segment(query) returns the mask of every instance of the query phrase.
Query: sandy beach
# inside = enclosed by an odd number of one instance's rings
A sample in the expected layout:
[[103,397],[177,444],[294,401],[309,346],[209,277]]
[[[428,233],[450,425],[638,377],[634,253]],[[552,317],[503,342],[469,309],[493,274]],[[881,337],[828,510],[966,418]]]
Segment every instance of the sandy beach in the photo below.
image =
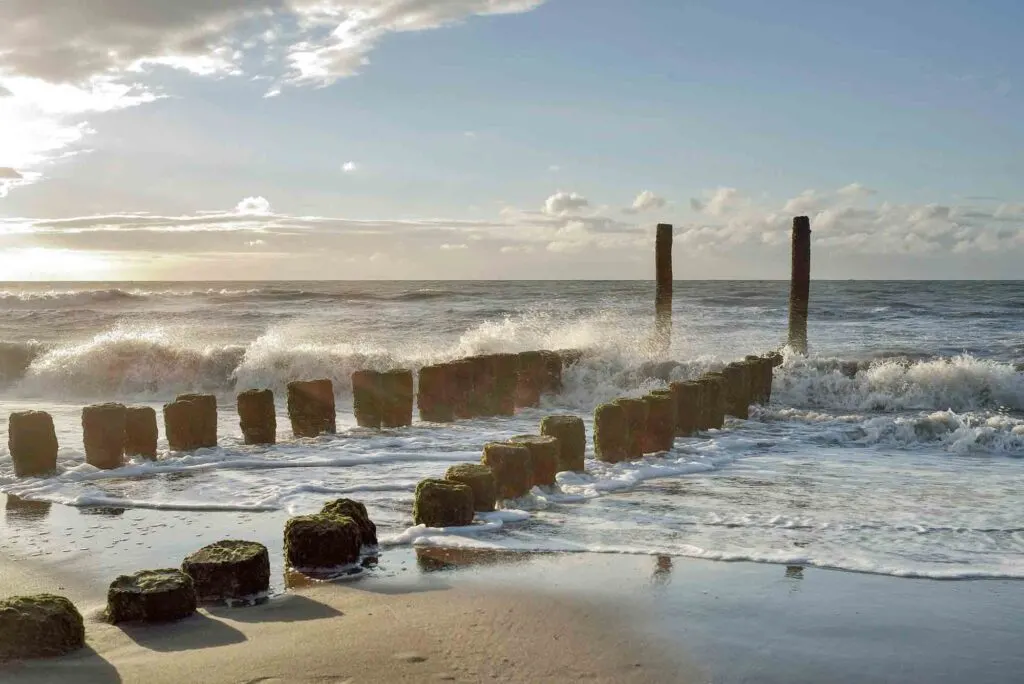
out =
[[104,599],[95,586],[65,584],[58,574],[47,578],[39,567],[4,561],[0,567],[5,593],[23,593],[57,589],[74,598],[86,617],[87,648],[62,658],[0,666],[0,678],[6,682],[77,682],[103,684],[114,682],[358,682],[493,681],[516,682],[561,681],[616,682],[700,681],[698,674],[656,644],[656,639],[633,628],[612,605],[550,592],[472,583],[463,586],[437,578],[311,584],[250,608],[209,607],[182,622],[152,626],[109,626],[100,619]]
[[708,682],[1012,682],[1024,665],[1019,647],[1024,586],[1016,581],[986,580],[952,582],[901,578],[766,564],[714,562],[680,558],[589,554],[521,554],[401,548],[383,552],[378,566],[359,579],[324,584],[288,579],[289,589],[260,606],[240,608],[209,606],[188,620],[160,626],[109,626],[98,619],[104,603],[103,568],[92,560],[93,574],[79,572],[79,566],[5,557],[0,566],[5,594],[55,590],[73,599],[87,617],[87,649],[66,657],[5,666],[0,672],[3,682],[362,682],[491,681]]

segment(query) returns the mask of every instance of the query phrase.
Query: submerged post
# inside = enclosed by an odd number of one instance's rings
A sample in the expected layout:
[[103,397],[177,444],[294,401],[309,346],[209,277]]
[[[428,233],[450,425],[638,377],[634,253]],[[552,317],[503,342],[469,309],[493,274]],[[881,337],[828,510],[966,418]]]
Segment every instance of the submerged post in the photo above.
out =
[[794,217],[792,232],[792,255],[788,345],[798,353],[806,355],[808,350],[807,331],[810,273],[811,245],[811,232],[809,218],[805,216]]
[[656,235],[656,333],[657,343],[662,351],[667,352],[671,346],[672,312],[673,281],[672,260],[673,226],[669,224],[658,224]]

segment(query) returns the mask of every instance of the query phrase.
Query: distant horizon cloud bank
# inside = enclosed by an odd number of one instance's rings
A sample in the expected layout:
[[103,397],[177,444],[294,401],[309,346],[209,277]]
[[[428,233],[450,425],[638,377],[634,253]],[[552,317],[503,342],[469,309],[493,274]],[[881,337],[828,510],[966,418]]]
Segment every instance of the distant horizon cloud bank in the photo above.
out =
[[[141,212],[60,218],[0,218],[0,252],[31,249],[96,256],[111,279],[158,273],[171,279],[208,279],[210,272],[227,272],[226,279],[269,278],[279,269],[313,279],[334,279],[341,268],[349,279],[475,279],[479,278],[642,279],[649,275],[655,223],[673,223],[677,272],[693,278],[776,279],[788,277],[788,246],[793,215],[811,216],[815,262],[822,277],[957,279],[965,276],[959,265],[991,260],[991,279],[1021,277],[1014,267],[1024,255],[1024,204],[901,204],[878,199],[878,193],[855,182],[832,191],[807,190],[792,198],[771,202],[728,186],[708,190],[680,206],[650,191],[640,191],[624,221],[613,203],[596,204],[577,192],[561,190],[549,195],[536,209],[507,207],[489,219],[404,218],[367,220],[335,216],[301,216],[275,210],[267,197],[251,196],[240,200],[231,211],[198,211],[190,215],[164,216]],[[874,262],[875,270],[846,273],[844,268],[861,268]],[[912,262],[912,267],[890,263],[896,256]],[[101,268],[90,262],[91,274]]]

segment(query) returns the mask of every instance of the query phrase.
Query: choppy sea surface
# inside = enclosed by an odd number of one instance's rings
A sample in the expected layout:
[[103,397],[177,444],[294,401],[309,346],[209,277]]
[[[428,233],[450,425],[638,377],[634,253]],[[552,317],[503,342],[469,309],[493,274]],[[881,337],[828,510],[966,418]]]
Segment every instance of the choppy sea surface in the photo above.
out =
[[[725,429],[677,440],[671,453],[613,467],[588,458],[586,475],[560,474],[557,487],[535,490],[465,529],[438,530],[410,527],[411,495],[418,479],[440,476],[451,463],[478,460],[483,443],[537,430],[540,419],[551,412],[579,414],[589,423],[595,405],[618,396],[635,396],[742,357],[780,347],[786,337],[787,282],[676,282],[672,349],[667,355],[652,346],[653,286],[652,282],[357,282],[0,284],[0,492],[73,510],[166,509],[169,536],[179,515],[242,516],[268,539],[279,538],[281,516],[317,510],[325,501],[344,495],[363,500],[381,529],[383,546],[650,554],[805,565],[902,576],[942,578],[1024,577],[1024,282],[813,282],[807,358],[790,355],[776,373],[772,404],[753,410],[750,421],[729,420]],[[418,422],[411,428],[377,433],[354,427],[349,376],[357,368],[417,367],[481,352],[582,348],[589,354],[565,373],[565,391],[514,417],[465,421],[446,426]],[[83,463],[80,408],[99,400],[159,405],[184,391],[212,391],[219,396],[220,447],[187,454],[169,454],[162,439],[160,459],[102,472]],[[6,443],[7,413],[34,407],[53,413],[60,443],[59,473],[49,478],[15,479]],[[311,440],[292,439],[283,407],[283,387],[291,379],[334,379],[339,409],[339,435]],[[278,392],[279,445],[272,448],[243,446],[233,403],[236,391],[267,386]],[[58,544],[44,536],[17,533],[9,499],[6,532],[15,553],[53,555]],[[100,553],[78,538],[78,551]]]

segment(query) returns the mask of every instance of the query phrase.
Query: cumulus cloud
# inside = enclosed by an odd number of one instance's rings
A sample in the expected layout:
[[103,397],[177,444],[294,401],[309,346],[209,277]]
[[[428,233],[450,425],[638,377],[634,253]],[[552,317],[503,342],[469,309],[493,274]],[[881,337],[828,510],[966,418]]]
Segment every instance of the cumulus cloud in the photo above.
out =
[[356,171],[358,167],[356,163],[352,161],[347,161],[342,166],[342,170],[346,173],[351,173]]
[[269,201],[260,195],[256,197],[247,197],[239,202],[236,206],[235,210],[237,214],[246,215],[265,215],[270,214],[271,209]]
[[444,251],[453,251],[464,250],[468,249],[468,245],[464,243],[455,244],[445,243],[440,245],[440,249]]
[[550,196],[545,200],[544,211],[550,215],[564,215],[577,212],[589,206],[589,201],[584,197],[574,192],[566,192],[560,191]]
[[664,208],[667,204],[666,199],[657,195],[650,190],[643,190],[635,199],[631,207],[624,210],[625,213],[634,214]]
[[705,192],[703,199],[691,198],[690,202],[691,208],[715,217],[721,217],[740,207],[743,201],[739,189],[728,187],[721,187],[714,190]]
[[18,171],[13,168],[9,167],[0,167],[0,180],[22,179],[23,177]]

